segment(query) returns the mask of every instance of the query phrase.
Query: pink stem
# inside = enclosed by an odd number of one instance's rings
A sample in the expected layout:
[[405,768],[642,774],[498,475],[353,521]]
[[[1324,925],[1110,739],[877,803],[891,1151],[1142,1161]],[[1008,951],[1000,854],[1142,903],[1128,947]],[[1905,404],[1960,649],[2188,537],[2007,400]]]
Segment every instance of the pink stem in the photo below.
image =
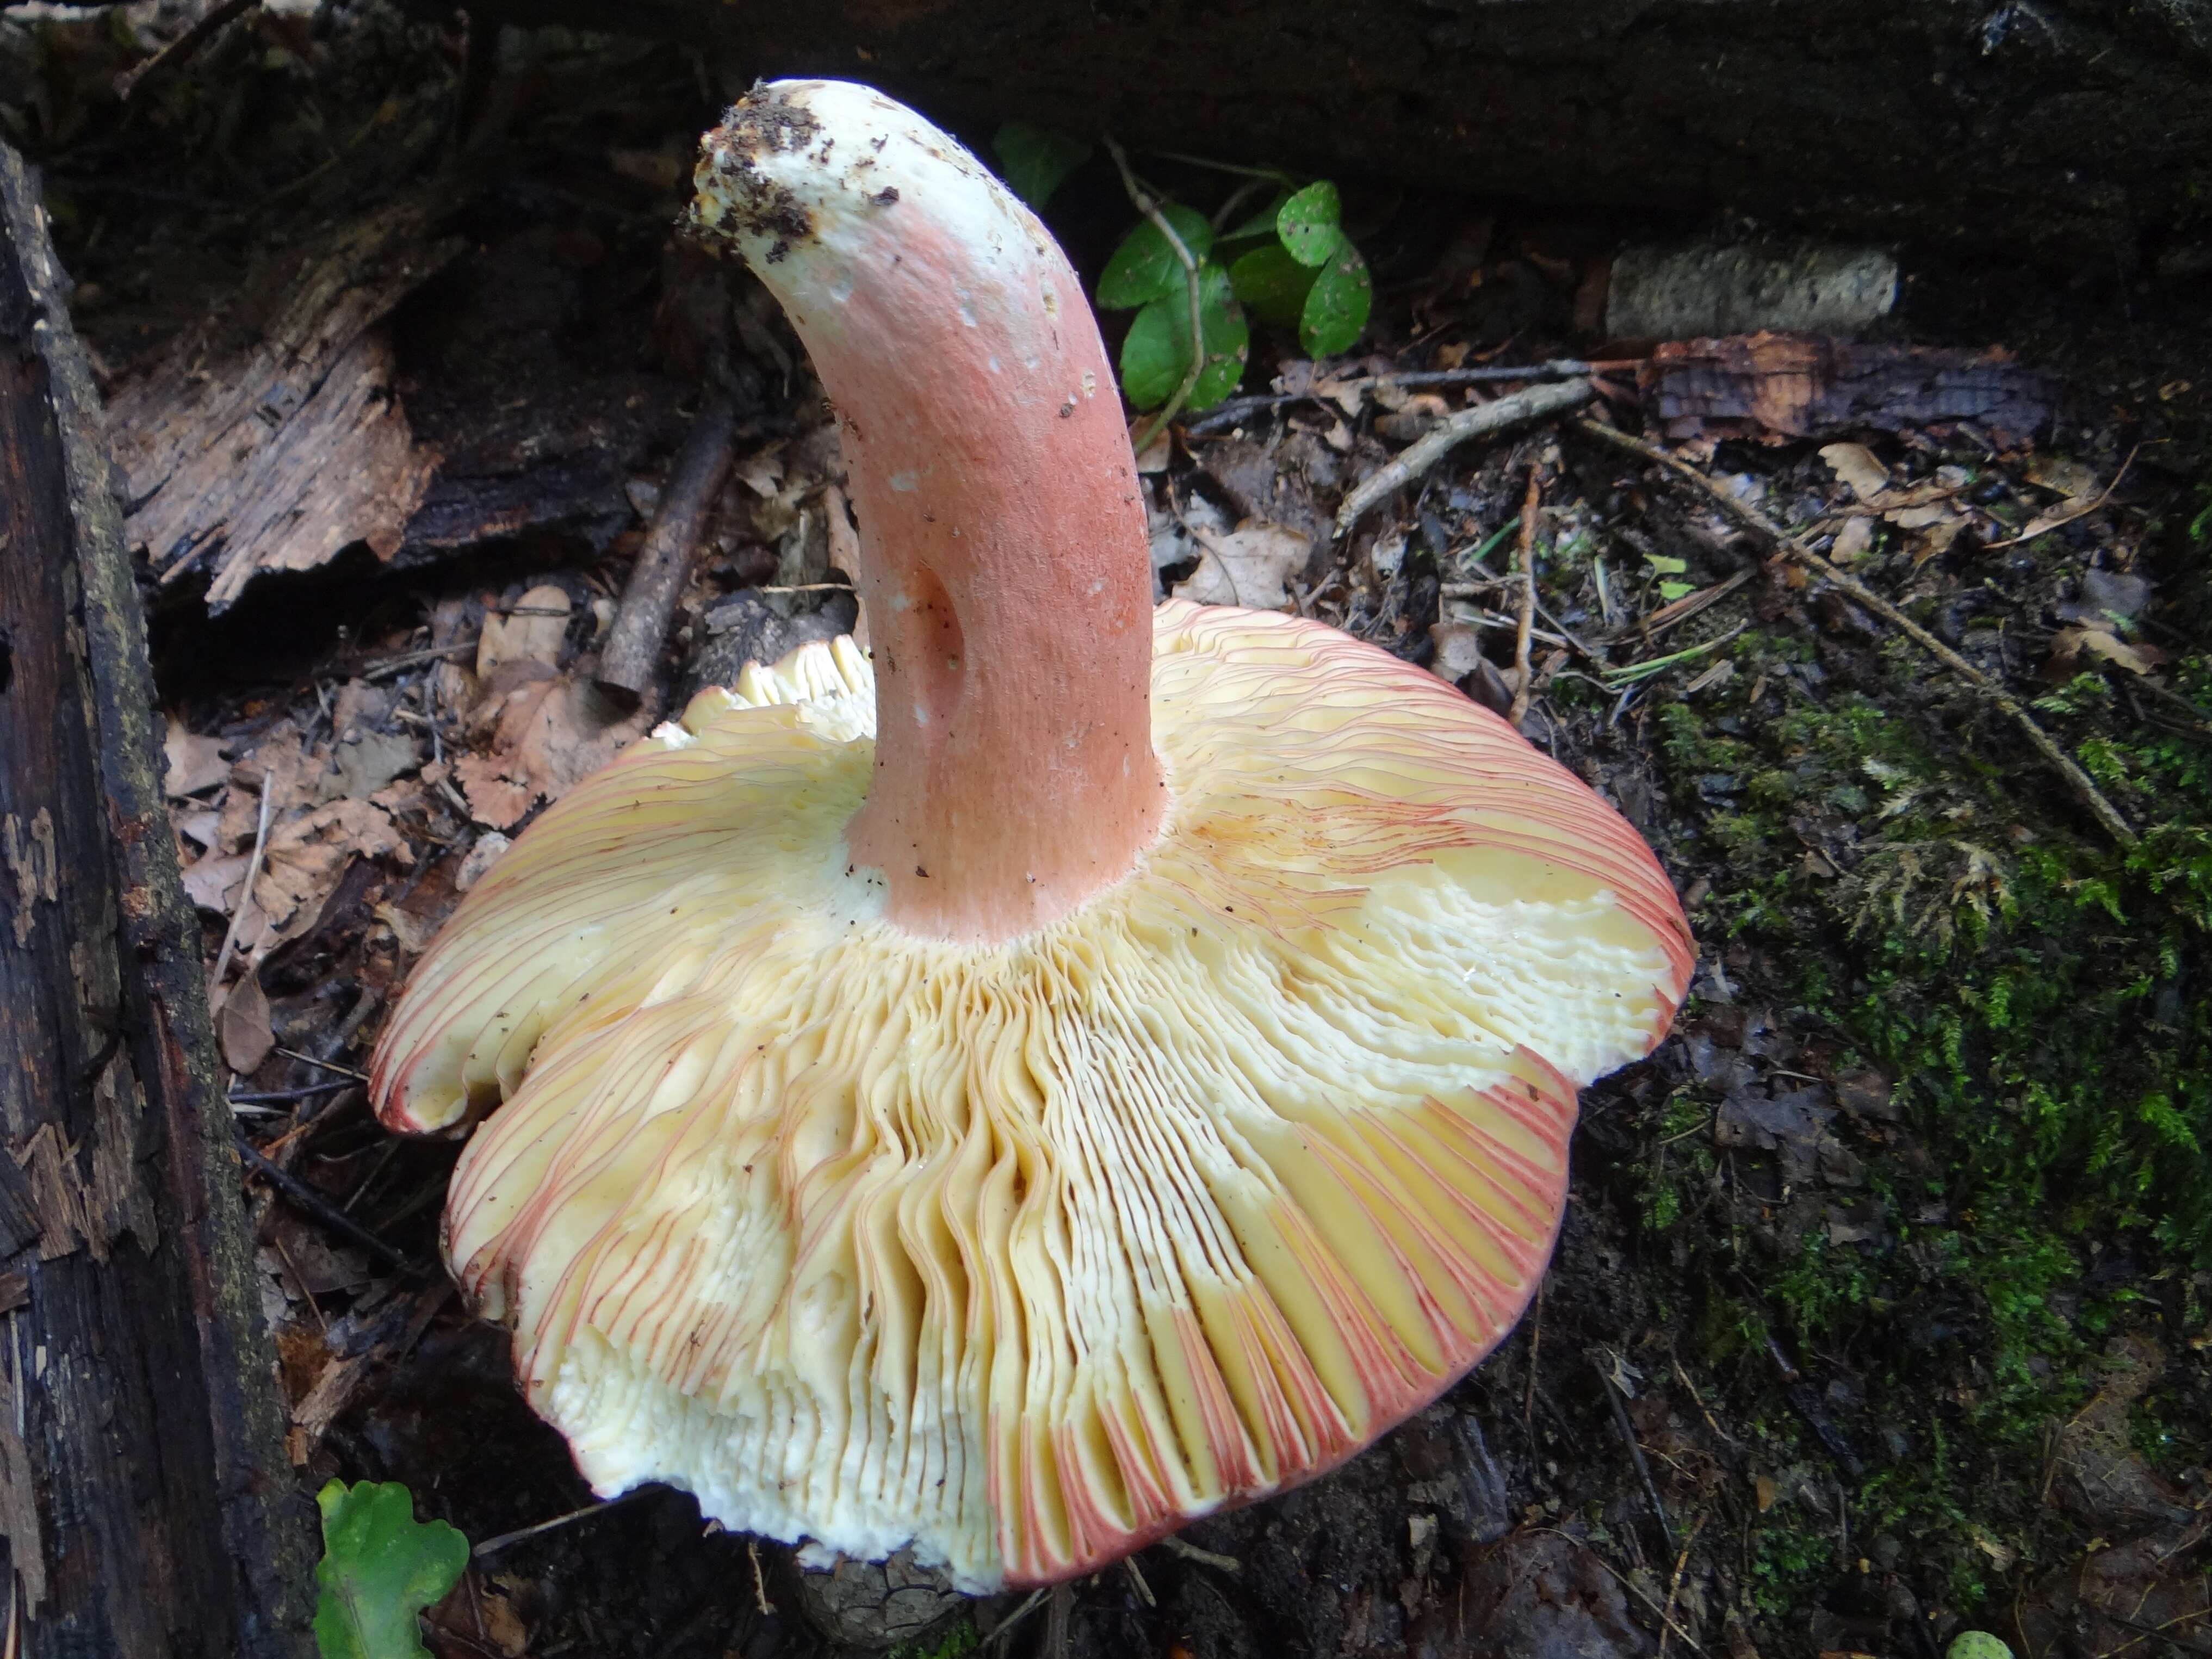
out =
[[787,82],[756,89],[707,140],[694,213],[704,233],[732,240],[782,303],[836,409],[859,528],[861,587],[878,678],[878,738],[870,795],[847,830],[850,856],[888,880],[890,917],[914,933],[970,942],[1002,942],[1057,919],[1127,873],[1163,821],[1166,787],[1150,744],[1151,593],[1146,517],[1108,359],[1074,272],[1042,225],[953,141],[881,94],[848,83]]

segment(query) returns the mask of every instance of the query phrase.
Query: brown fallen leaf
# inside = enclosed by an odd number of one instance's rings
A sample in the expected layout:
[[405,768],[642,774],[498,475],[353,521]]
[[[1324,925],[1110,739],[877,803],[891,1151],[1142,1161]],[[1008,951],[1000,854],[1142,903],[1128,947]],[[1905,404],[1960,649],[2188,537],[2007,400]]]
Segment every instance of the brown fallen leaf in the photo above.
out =
[[254,969],[251,967],[228,988],[215,1015],[216,1033],[226,1063],[238,1075],[247,1076],[258,1070],[275,1047],[270,1007]]
[[228,781],[231,775],[230,763],[222,757],[222,741],[217,738],[191,734],[173,714],[168,719],[164,743],[165,792],[174,799],[197,795]]
[[1849,442],[1839,442],[1824,446],[1819,452],[1820,456],[1862,502],[1870,504],[1888,489],[1890,479],[1887,470],[1864,445]]
[[1205,550],[1192,576],[1175,586],[1175,596],[1201,604],[1237,605],[1255,609],[1279,610],[1289,604],[1288,580],[1304,568],[1312,546],[1307,538],[1278,526],[1251,521],[1224,536],[1200,533],[1198,539]]
[[496,720],[488,751],[459,756],[451,763],[452,771],[475,821],[494,830],[511,830],[540,802],[550,801],[602,765],[647,728],[651,716],[645,708],[612,726],[601,725],[598,706],[589,689],[564,677],[517,686],[495,704]]
[[2087,626],[2062,629],[2051,640],[2051,660],[2060,669],[2070,671],[2085,652],[2141,676],[2152,676],[2166,659],[2166,653],[2158,647],[2146,643],[2124,641],[2107,630]]
[[228,918],[234,904],[251,860],[247,854],[220,854],[210,853],[185,868],[181,875],[186,895],[199,910]]
[[1873,537],[1873,523],[1869,518],[1856,516],[1846,520],[1837,533],[1828,556],[1836,564],[1849,564],[1863,555],[1870,546]]
[[313,928],[325,902],[356,857],[387,857],[404,866],[412,865],[413,851],[381,809],[367,801],[343,799],[295,813],[271,830],[262,871],[239,929],[239,945],[255,962],[279,945]]
[[526,592],[506,615],[487,615],[479,640],[474,671],[481,680],[506,663],[532,660],[550,668],[556,667],[572,606],[566,591],[550,584],[536,586]]

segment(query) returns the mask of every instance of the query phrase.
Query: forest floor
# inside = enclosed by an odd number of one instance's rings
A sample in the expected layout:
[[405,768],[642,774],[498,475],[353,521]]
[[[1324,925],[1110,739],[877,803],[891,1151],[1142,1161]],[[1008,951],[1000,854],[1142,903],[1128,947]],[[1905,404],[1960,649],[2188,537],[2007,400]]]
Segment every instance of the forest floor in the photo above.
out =
[[[1534,1311],[1468,1379],[1347,1468],[1295,1493],[1202,1522],[1040,1607],[803,1578],[784,1549],[705,1528],[690,1498],[659,1490],[599,1509],[513,1386],[504,1334],[469,1319],[435,1260],[436,1223],[456,1145],[393,1139],[368,1115],[359,1075],[407,967],[508,835],[649,717],[757,657],[850,625],[834,436],[796,343],[757,289],[735,286],[750,404],[659,684],[629,723],[594,717],[580,688],[702,393],[692,378],[702,270],[672,232],[716,91],[676,48],[511,33],[496,62],[376,5],[265,9],[116,104],[108,77],[144,56],[151,3],[103,16],[30,7],[0,21],[0,109],[37,161],[130,476],[227,432],[201,523],[135,490],[180,850],[210,948],[244,969],[218,1022],[245,1134],[319,1204],[248,1182],[304,1494],[333,1476],[400,1480],[479,1547],[431,1633],[444,1655],[789,1656],[834,1650],[805,1608],[870,1601],[908,1655],[1249,1656],[1881,1656],[1933,1659],[1960,1630],[1989,1629],[2033,1659],[2155,1659],[2212,1653],[2212,325],[2153,276],[2006,272],[1932,255],[1887,336],[1940,347],[2008,346],[2059,386],[2036,431],[1916,419],[1784,436],[1751,421],[1649,430],[1632,371],[1605,407],[1718,489],[1718,496],[1565,420],[1468,444],[1332,538],[1342,495],[1479,390],[1390,378],[1596,352],[1574,329],[1577,271],[1645,225],[1522,204],[1404,200],[1375,182],[1347,190],[1379,294],[1362,354],[1318,366],[1263,328],[1240,404],[1146,459],[1162,589],[1297,608],[1504,702],[1513,690],[1522,508],[1535,478],[1528,734],[1612,799],[1650,841],[1683,895],[1702,952],[1692,1001],[1657,1054],[1587,1092],[1563,1243]],[[1996,698],[1747,522],[1747,509],[1827,557],[1950,649],[2076,758],[2127,833],[2102,825]],[[1048,216],[1088,279],[1133,216],[1100,164]],[[331,531],[296,569],[246,546],[244,480]],[[1213,176],[1161,163],[1161,181],[1212,208]],[[226,428],[208,398],[243,385]]]

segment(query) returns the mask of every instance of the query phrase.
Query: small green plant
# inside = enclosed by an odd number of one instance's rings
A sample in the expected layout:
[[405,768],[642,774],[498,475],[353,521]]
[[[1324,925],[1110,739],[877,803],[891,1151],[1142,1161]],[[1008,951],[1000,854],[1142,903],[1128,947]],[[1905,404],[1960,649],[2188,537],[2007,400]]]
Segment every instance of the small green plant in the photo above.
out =
[[313,1628],[321,1659],[430,1659],[419,1638],[418,1615],[451,1591],[468,1564],[470,1548],[465,1535],[445,1522],[416,1522],[410,1492],[404,1484],[363,1482],[350,1486],[334,1479],[318,1493],[325,1550],[316,1572],[319,1593]]
[[[1212,218],[1183,204],[1155,200],[1109,143],[1132,198],[1144,216],[1115,250],[1099,279],[1096,298],[1101,309],[1136,311],[1122,344],[1119,366],[1123,392],[1137,408],[1162,410],[1154,425],[1181,410],[1202,411],[1226,399],[1242,381],[1250,345],[1246,307],[1273,324],[1296,330],[1304,351],[1316,358],[1340,354],[1358,342],[1371,309],[1372,283],[1364,258],[1344,228],[1340,191],[1328,179],[1293,190],[1281,175],[1263,173],[1231,194]],[[1024,200],[1038,210],[1091,153],[1081,142],[1026,123],[1007,122],[994,140],[1002,173]],[[1273,187],[1265,207],[1231,223],[1258,190]],[[1193,339],[1193,283],[1196,292],[1197,342]]]

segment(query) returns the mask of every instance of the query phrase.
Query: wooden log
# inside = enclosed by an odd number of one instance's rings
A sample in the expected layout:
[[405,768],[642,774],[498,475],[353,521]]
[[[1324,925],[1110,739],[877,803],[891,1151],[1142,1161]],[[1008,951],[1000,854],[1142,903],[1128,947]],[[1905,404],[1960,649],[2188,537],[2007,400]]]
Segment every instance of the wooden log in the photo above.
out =
[[0,144],[0,1520],[14,1593],[4,1650],[32,1659],[99,1655],[126,1659],[292,1659],[307,1652],[312,1513],[283,1454],[272,1359],[255,1293],[231,1115],[221,1085],[205,997],[198,927],[182,892],[160,780],[160,737],[143,631],[98,402],[61,296],[64,291],[33,179],[15,152]]
[[[2038,0],[2033,6],[1984,0],[1766,0],[1758,4],[1655,4],[1652,0],[1436,0],[1350,6],[1338,0],[825,0],[804,7],[741,0],[497,0],[468,8],[472,18],[674,35],[705,50],[732,95],[756,76],[827,76],[869,81],[982,141],[1009,115],[1089,137],[1110,131],[1128,144],[1344,176],[1370,169],[1477,195],[1657,212],[1748,211],[1778,228],[1803,224],[1951,245],[1979,258],[2001,246],[2070,276],[2084,263],[2121,272],[2168,236],[2186,261],[2205,247],[2200,204],[2212,190],[2212,0]],[[447,13],[448,0],[403,0],[422,15]]]

